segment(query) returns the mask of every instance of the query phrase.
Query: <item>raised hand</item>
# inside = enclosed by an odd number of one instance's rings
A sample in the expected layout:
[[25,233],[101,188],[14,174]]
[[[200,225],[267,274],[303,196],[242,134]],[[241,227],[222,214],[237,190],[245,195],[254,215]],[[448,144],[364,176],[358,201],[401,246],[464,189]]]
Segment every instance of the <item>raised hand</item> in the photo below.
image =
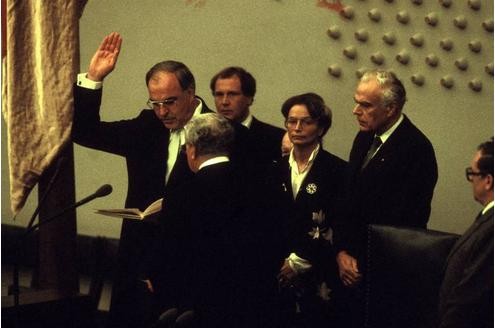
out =
[[102,42],[96,52],[93,56],[91,60],[89,68],[87,77],[91,80],[96,81],[102,81],[114,69],[119,55],[122,42],[122,39],[119,33],[115,32],[112,32],[104,38]]

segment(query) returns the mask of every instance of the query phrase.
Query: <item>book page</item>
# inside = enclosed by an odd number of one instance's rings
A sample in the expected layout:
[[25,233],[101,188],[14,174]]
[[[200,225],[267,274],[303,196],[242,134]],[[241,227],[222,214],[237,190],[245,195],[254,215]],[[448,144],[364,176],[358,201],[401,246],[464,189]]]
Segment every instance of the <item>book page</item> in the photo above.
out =
[[163,198],[160,198],[152,203],[142,212],[137,208],[110,209],[97,209],[95,213],[108,216],[141,220],[161,211]]
[[96,210],[96,213],[108,216],[115,217],[123,218],[136,219],[142,220],[143,218],[143,214],[137,209],[99,209],[101,210]]
[[148,206],[143,213],[144,218],[145,217],[152,214],[160,211],[162,207],[163,198],[157,200]]

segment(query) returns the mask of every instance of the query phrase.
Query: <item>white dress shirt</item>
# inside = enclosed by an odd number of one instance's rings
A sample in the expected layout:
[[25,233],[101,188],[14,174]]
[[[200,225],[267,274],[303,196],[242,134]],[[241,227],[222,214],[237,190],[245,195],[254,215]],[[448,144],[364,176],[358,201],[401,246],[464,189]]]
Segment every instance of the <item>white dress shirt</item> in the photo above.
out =
[[375,134],[375,137],[379,137],[382,143],[381,144],[376,150],[373,154],[371,158],[373,158],[373,157],[383,145],[392,134],[397,128],[403,120],[403,114],[401,114],[398,120],[386,131],[380,135]]
[[291,183],[292,187],[293,197],[295,199],[298,193],[302,183],[310,170],[317,155],[321,146],[318,144],[314,150],[313,150],[305,167],[300,171],[299,170],[297,163],[294,156],[294,150],[292,149],[290,153],[289,160],[289,164],[291,172]]
[[[169,181],[170,174],[177,160],[180,150],[181,146],[185,144],[185,132],[183,127],[178,129],[170,129],[170,135],[168,149],[167,169],[166,171],[165,184]],[[202,102],[200,101],[194,112],[192,117],[197,117],[195,116],[201,115],[202,107]]]
[[[294,150],[292,149],[290,153],[289,160],[289,164],[291,171],[291,182],[293,194],[293,198],[295,199],[304,180],[311,168],[318,153],[320,149],[319,143],[316,148],[313,150],[305,167],[300,171],[299,170],[298,166],[293,154]],[[308,271],[312,267],[311,263],[307,260],[298,256],[296,253],[292,252],[287,259],[288,263],[292,270],[298,274]]]

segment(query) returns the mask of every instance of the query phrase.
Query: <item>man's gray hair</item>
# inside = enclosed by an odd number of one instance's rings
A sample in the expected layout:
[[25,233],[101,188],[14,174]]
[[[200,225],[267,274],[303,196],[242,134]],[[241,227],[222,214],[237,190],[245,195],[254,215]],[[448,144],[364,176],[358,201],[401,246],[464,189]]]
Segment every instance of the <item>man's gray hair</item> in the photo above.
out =
[[211,155],[228,155],[230,152],[233,145],[234,137],[234,129],[230,122],[222,116],[216,113],[205,113],[192,118],[185,126],[185,142],[196,147],[196,156]]
[[397,109],[401,111],[406,101],[406,92],[404,87],[402,83],[393,72],[382,70],[369,70],[361,77],[360,82],[367,82],[372,79],[375,79],[382,89],[382,106],[387,107],[393,104],[396,105]]

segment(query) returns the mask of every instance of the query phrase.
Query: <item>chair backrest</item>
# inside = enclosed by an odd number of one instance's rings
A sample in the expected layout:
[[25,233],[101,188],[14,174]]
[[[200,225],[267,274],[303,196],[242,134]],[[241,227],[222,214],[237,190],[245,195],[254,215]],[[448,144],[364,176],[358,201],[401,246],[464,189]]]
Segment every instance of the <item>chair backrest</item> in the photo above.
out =
[[407,328],[435,327],[439,288],[443,278],[445,261],[452,247],[459,236],[454,234],[429,230],[378,225],[368,225],[368,231],[365,323],[366,327],[392,328],[396,327]]

